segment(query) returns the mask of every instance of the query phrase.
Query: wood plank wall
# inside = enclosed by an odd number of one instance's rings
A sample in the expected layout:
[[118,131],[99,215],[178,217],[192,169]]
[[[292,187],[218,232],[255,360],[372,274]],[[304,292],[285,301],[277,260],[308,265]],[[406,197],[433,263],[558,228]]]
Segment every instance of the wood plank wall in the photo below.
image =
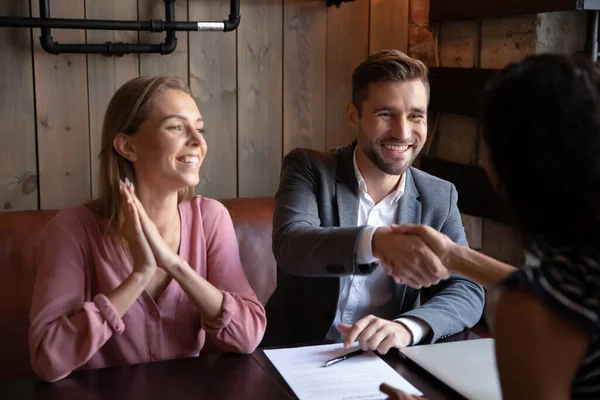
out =
[[[202,168],[198,193],[217,198],[272,196],[276,190],[282,157],[296,146],[323,150],[348,143],[352,138],[345,121],[345,109],[351,93],[350,78],[352,70],[370,53],[382,48],[407,49],[408,23],[408,0],[358,0],[327,8],[325,0],[241,0],[242,22],[237,31],[228,33],[177,32],[178,48],[172,55],[127,55],[120,57],[81,54],[49,55],[39,45],[40,29],[0,28],[0,117],[4,123],[0,127],[0,211],[62,208],[78,204],[97,195],[98,157],[103,116],[110,97],[119,86],[135,76],[169,73],[184,77],[189,83],[206,123],[209,151]],[[51,17],[136,20],[165,19],[162,0],[51,0]],[[52,30],[53,39],[66,43],[101,43],[107,41],[139,42],[162,42],[163,34],[141,32]],[[176,0],[177,20],[224,20],[229,12],[229,0]],[[39,16],[38,0],[12,0],[0,3],[0,16]]]

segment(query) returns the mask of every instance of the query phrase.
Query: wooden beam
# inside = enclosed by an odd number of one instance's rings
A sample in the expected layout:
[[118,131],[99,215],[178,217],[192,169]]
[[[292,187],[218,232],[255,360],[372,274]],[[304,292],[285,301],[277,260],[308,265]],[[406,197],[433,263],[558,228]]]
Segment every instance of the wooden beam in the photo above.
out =
[[338,7],[331,7],[327,9],[327,53],[326,57],[327,63],[326,88],[327,92],[326,117],[326,149],[349,144],[355,137],[355,132],[351,130],[347,120],[347,104],[351,101],[352,87],[352,74],[355,68],[368,57],[369,41],[369,0],[357,0]]
[[283,4],[283,0],[265,0],[258,2],[241,2],[241,13],[243,21],[237,30],[238,84],[238,197],[273,196],[278,188],[283,148],[282,142],[283,130]]
[[[190,86],[205,123],[205,137],[208,148],[207,155],[200,170],[200,184],[196,188],[196,193],[213,198],[237,198],[237,80],[236,69],[237,63],[236,32],[189,32],[189,56]],[[189,1],[189,20],[218,20],[229,13],[229,0]]]
[[[99,194],[100,187],[99,176],[100,163],[99,156],[101,149],[101,136],[104,117],[108,104],[116,90],[127,81],[139,75],[139,56],[135,54],[128,55],[121,57],[110,57],[100,54],[87,54],[87,72],[89,96],[89,117],[92,197],[96,198]],[[137,1],[109,0],[100,1],[86,0],[85,7],[86,19],[106,19],[110,20],[123,19],[136,20],[138,15]],[[120,42],[138,43],[138,32],[101,30],[88,30],[86,34],[86,43]]]
[[386,49],[396,49],[401,51],[407,53],[408,49],[409,0],[371,0],[370,5],[369,42],[369,53],[372,54],[379,50]]
[[[0,128],[0,212],[34,209],[38,209],[36,141],[35,112],[31,36],[31,30],[20,28],[1,28],[0,43],[0,53],[4,56],[0,65],[0,118],[3,122]],[[30,16],[29,3],[13,1],[11,2],[0,2],[0,15],[11,16]]]
[[578,4],[579,0],[513,0],[493,1],[471,0],[431,0],[430,7],[430,21],[440,21],[500,17],[560,11],[573,10],[579,9]]
[[[34,61],[38,148],[40,209],[60,209],[75,206],[91,199],[90,162],[90,149],[87,70],[86,54],[49,54],[41,48],[39,40],[34,40]],[[52,0],[51,17],[56,18],[85,18],[85,3],[81,1]],[[57,29],[52,31],[52,35],[58,43],[85,43],[85,32],[81,30],[65,30]],[[35,1],[31,1],[32,15],[39,16],[39,4]],[[39,28],[33,28],[33,38],[39,38],[41,33]]]
[[284,0],[283,59],[283,150],[284,154],[297,147],[304,147],[325,151],[326,99],[326,37],[327,9],[323,1],[313,0]]

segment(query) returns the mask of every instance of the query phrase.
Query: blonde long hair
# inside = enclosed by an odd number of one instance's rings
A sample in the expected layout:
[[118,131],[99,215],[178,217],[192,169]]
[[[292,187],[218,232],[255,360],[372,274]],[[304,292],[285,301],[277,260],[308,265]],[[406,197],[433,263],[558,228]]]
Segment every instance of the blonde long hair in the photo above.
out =
[[[99,180],[100,188],[100,196],[86,204],[90,210],[100,217],[108,220],[107,232],[111,227],[121,229],[123,222],[123,216],[120,204],[119,180],[127,178],[135,184],[136,178],[132,162],[121,155],[114,148],[114,138],[120,133],[135,135],[143,121],[147,119],[154,101],[158,98],[167,90],[179,90],[192,96],[190,89],[181,78],[170,75],[161,75],[153,77],[138,77],[130,80],[121,86],[115,93],[110,101],[104,118],[102,130],[101,148],[99,156],[100,162]],[[178,191],[178,198],[179,202],[190,199],[194,192],[194,185]]]

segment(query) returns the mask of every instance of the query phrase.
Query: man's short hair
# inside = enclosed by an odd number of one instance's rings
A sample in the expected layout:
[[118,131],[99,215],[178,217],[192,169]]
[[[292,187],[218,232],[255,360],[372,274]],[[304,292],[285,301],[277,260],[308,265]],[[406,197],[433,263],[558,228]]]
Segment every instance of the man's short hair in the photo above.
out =
[[430,86],[428,78],[428,67],[421,61],[410,57],[400,51],[391,49],[389,50],[381,50],[371,55],[354,70],[352,77],[352,101],[359,113],[359,117],[362,113],[362,104],[367,99],[369,84],[372,83],[388,81],[391,82],[403,82],[415,79],[420,79],[426,88],[428,100],[429,98]]

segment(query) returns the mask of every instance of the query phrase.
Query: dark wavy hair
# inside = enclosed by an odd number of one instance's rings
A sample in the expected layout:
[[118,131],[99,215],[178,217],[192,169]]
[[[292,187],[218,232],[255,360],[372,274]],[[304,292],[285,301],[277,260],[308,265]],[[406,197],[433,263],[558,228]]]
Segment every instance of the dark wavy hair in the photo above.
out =
[[484,95],[483,116],[484,139],[488,146],[492,164],[498,177],[510,211],[526,246],[539,237],[550,244],[558,246],[600,245],[600,231],[598,212],[600,193],[600,71],[590,60],[547,54],[528,57],[521,62],[510,64],[487,84]]

